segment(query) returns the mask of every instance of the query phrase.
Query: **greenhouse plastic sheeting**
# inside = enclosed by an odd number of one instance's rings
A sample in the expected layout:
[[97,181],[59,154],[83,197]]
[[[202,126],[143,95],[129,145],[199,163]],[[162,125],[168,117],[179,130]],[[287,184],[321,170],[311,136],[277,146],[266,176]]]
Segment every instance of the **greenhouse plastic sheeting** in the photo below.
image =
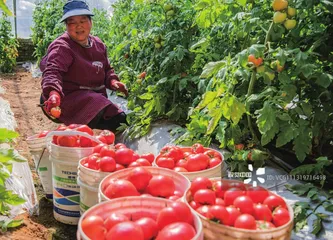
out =
[[[34,8],[39,1],[31,0],[16,0],[16,13],[17,31],[17,38],[30,38],[31,32],[31,28],[33,24],[32,16]],[[95,8],[100,9],[105,9],[111,16],[113,10],[111,4],[117,1],[115,0],[86,0],[91,10]],[[6,4],[11,11],[14,12],[14,5],[13,3],[15,0],[6,0]],[[12,26],[13,35],[15,35],[14,20],[13,16],[10,19]],[[0,15],[1,17],[1,10]]]

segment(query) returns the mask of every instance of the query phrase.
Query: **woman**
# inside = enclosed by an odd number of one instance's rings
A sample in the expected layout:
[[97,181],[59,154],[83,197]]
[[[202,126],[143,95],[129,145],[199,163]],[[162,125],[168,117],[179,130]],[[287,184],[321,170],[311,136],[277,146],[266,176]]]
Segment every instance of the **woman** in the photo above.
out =
[[67,125],[75,123],[78,124],[85,124],[92,128],[115,130],[122,123],[126,123],[126,114],[107,98],[106,88],[116,91],[120,91],[127,96],[128,92],[126,86],[120,82],[109,62],[105,44],[97,37],[90,35],[92,24],[91,16],[93,16],[86,3],[82,1],[68,1],[63,8],[63,16],[61,20],[66,26],[66,32],[51,43],[46,54],[41,61],[40,67],[43,73],[42,78],[42,94],[41,99],[44,113],[53,120],[50,112],[53,107],[60,107],[61,111],[58,121]]

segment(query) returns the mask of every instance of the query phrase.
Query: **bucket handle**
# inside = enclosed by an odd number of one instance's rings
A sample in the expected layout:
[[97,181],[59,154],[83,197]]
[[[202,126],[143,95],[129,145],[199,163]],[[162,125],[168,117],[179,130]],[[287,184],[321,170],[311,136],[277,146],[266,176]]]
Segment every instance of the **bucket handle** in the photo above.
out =
[[92,136],[85,132],[75,131],[50,131],[46,136],[46,147],[50,152],[51,150],[51,141],[52,143],[51,137],[54,136],[70,136],[77,135],[85,137],[90,139],[91,140],[100,144],[103,143],[103,142],[96,138],[97,137]]

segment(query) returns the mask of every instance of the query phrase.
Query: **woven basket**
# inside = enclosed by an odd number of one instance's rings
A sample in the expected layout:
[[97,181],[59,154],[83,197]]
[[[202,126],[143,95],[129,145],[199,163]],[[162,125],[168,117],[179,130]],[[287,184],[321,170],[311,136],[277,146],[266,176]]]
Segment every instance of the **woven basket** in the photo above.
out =
[[[187,172],[179,172],[186,177],[191,181],[192,181],[197,177],[206,177],[210,178],[217,177],[222,177],[226,175],[226,166],[225,164],[223,155],[218,151],[214,149],[208,148],[204,148],[204,151],[211,150],[213,150],[219,153],[222,159],[222,162],[216,166],[209,169],[201,170],[203,171]],[[191,149],[191,147],[180,147],[183,152],[189,152]],[[159,167],[156,163],[157,156],[154,161],[152,165],[158,167]]]
[[[203,226],[204,238],[206,240],[290,240],[293,227],[293,220],[294,216],[293,209],[288,205],[287,205],[290,216],[290,221],[284,225],[273,229],[261,230],[250,230],[237,228],[224,225],[211,221],[197,212],[196,213],[200,218],[202,222]],[[189,199],[191,198],[191,194],[189,190],[187,190],[185,198],[182,199],[189,205]],[[244,183],[236,180],[225,180],[221,180],[227,182],[231,182]],[[214,178],[210,180],[220,180],[222,179]],[[271,194],[277,195],[271,192],[269,193]]]
[[[176,190],[182,192],[184,196],[187,191],[190,187],[191,184],[189,180],[181,174],[177,172],[168,169],[155,167],[150,167],[148,166],[144,168],[151,172],[153,176],[160,175],[167,176],[171,177],[175,184]],[[115,172],[110,174],[101,181],[99,187],[99,202],[110,200],[103,192],[102,189],[104,189],[104,185],[108,183],[110,179],[126,179],[133,168],[127,168]]]
[[[144,198],[140,197],[125,197],[123,198],[119,198],[104,202],[98,204],[92,207],[83,214],[80,219],[78,225],[77,240],[89,240],[82,230],[82,220],[86,217],[93,215],[98,215],[105,219],[113,213],[121,213],[126,215],[137,214],[144,216],[151,217],[156,220],[158,214],[163,208],[172,203],[172,201],[167,199],[147,197]],[[192,211],[194,220],[194,224],[196,232],[195,237],[191,240],[203,240],[202,224],[198,216]]]

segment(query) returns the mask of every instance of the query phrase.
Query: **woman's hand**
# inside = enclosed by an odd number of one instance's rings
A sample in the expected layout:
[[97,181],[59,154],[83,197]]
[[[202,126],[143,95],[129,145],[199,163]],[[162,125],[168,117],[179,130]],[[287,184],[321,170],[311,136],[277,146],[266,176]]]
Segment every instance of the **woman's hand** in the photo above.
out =
[[111,89],[114,90],[119,91],[125,94],[126,98],[128,95],[128,90],[125,84],[119,81],[112,79],[110,85],[111,85]]
[[61,98],[58,92],[54,91],[51,91],[49,95],[49,96],[48,100],[44,102],[44,106],[46,111],[49,113],[50,113],[52,108],[59,107],[61,102]]

